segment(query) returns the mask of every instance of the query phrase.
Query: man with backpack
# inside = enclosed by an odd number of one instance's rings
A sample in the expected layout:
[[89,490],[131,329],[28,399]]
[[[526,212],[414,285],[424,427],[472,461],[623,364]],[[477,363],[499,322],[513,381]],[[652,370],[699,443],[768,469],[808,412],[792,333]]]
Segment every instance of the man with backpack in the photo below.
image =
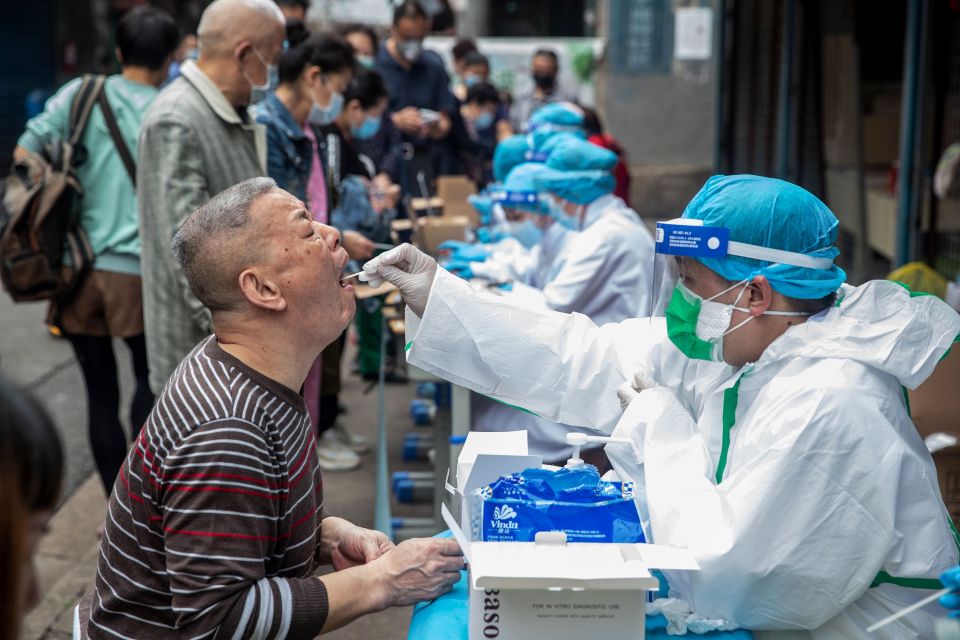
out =
[[[93,268],[86,274],[76,255],[64,261],[65,279],[75,285],[69,296],[51,296],[50,322],[55,320],[74,350],[84,376],[88,402],[89,435],[96,466],[106,492],[110,493],[127,451],[127,439],[119,418],[119,392],[117,367],[112,344],[113,338],[122,338],[130,349],[136,382],[130,417],[134,440],[155,400],[149,388],[142,304],[140,254],[134,161],[141,121],[167,75],[168,67],[180,37],[174,20],[162,11],[143,6],[129,11],[117,24],[116,43],[122,73],[104,78],[89,76],[68,81],[47,103],[43,112],[28,122],[14,153],[15,162],[29,164],[31,154],[51,160],[50,150],[79,133],[73,148],[73,172],[83,193],[75,207],[79,231],[92,250]],[[70,211],[57,211],[64,218]]]

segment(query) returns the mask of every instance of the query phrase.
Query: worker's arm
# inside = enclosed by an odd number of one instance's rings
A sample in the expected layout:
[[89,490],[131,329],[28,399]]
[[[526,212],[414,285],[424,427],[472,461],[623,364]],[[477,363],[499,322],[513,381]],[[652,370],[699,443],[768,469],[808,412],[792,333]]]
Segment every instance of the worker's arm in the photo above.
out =
[[598,328],[586,316],[523,308],[496,296],[475,292],[469,285],[436,266],[435,261],[409,245],[402,245],[363,265],[368,276],[385,279],[399,288],[412,311],[423,318],[406,354],[411,364],[465,387],[531,411],[552,421],[611,431],[622,411],[615,390],[641,366],[650,345],[663,339],[662,324],[639,318]]

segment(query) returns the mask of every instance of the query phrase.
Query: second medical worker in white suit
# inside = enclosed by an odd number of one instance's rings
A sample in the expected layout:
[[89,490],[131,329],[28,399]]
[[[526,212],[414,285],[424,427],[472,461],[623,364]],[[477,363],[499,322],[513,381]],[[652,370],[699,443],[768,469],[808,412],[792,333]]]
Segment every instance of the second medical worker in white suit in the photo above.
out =
[[937,610],[920,609],[870,635],[865,630],[872,623],[940,588],[936,576],[958,563],[957,547],[931,458],[910,419],[902,391],[924,382],[960,333],[960,316],[933,296],[914,297],[896,282],[876,281],[855,288],[844,284],[845,273],[834,265],[837,219],[822,202],[801,188],[781,181],[753,176],[718,176],[711,178],[683,213],[688,228],[658,239],[657,248],[683,253],[685,239],[702,255],[678,259],[680,277],[667,308],[666,323],[639,318],[599,328],[582,315],[525,309],[475,291],[408,244],[397,248],[364,265],[367,272],[393,282],[422,321],[408,353],[410,363],[453,382],[523,407],[555,421],[607,430],[612,423],[636,445],[606,448],[618,472],[639,482],[638,503],[649,541],[691,549],[700,564],[701,572],[665,572],[673,595],[689,606],[688,619],[706,628],[750,628],[758,639],[930,638]]

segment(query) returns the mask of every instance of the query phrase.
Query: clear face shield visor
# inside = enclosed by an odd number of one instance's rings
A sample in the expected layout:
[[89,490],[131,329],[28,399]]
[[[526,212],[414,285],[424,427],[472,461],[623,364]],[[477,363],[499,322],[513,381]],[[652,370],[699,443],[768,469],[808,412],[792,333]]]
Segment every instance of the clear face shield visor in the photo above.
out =
[[833,268],[833,259],[814,257],[803,254],[732,241],[729,238],[729,228],[713,226],[705,226],[701,220],[679,218],[657,223],[655,237],[655,250],[647,317],[663,317],[680,276],[676,257],[727,259],[728,255],[754,259],[776,264],[784,264],[811,269],[824,270]]
[[489,193],[493,202],[505,209],[517,209],[536,213],[541,211],[545,200],[543,196],[537,191],[525,191],[500,190]]

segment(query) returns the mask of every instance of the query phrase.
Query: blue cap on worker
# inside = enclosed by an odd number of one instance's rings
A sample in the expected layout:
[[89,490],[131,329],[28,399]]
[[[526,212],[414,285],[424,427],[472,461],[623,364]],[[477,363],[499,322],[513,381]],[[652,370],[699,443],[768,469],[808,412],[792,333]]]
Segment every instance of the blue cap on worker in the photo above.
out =
[[576,204],[587,204],[606,194],[610,193],[615,189],[616,183],[611,171],[618,159],[614,152],[568,135],[553,148],[543,170],[534,175],[534,182],[538,190],[548,192]]
[[569,102],[552,102],[538,109],[532,114],[527,127],[528,141],[535,150],[541,150],[544,144],[553,137],[560,134],[565,134],[577,137],[581,139],[586,139],[586,134],[584,130],[584,113],[576,104]]
[[543,163],[524,163],[514,168],[503,183],[502,189],[491,194],[495,201],[505,207],[543,214],[547,214],[549,210],[545,201],[540,196],[540,192],[536,183],[536,176],[548,170]]
[[[801,187],[781,180],[753,175],[717,175],[710,178],[687,206],[682,217],[704,221],[704,225],[728,228],[730,241],[834,260],[840,253],[835,246],[838,230],[838,219],[820,199]],[[826,270],[771,262],[734,255],[728,255],[724,258],[697,257],[705,266],[731,282],[743,281],[764,274],[773,289],[786,296],[799,299],[820,299],[834,292],[846,281],[845,271],[835,264]]]

